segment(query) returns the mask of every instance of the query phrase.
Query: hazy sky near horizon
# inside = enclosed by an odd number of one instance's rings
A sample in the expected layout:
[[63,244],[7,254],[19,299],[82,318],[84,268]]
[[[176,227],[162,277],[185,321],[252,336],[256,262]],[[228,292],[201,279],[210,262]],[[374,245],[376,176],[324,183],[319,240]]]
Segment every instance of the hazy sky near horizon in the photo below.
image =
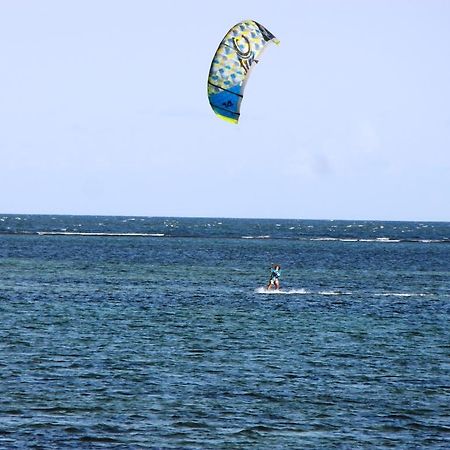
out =
[[[50,1],[0,0],[0,174],[1,180],[0,213],[100,214],[119,215],[246,217],[327,219],[450,220],[450,2],[445,0],[318,0],[242,1],[227,7],[223,2],[185,1],[104,0]],[[241,119],[238,126],[219,120],[210,109],[206,93],[206,82],[211,60],[220,40],[231,26],[243,19],[254,19],[269,29],[282,43],[268,48],[250,77],[241,107]]]

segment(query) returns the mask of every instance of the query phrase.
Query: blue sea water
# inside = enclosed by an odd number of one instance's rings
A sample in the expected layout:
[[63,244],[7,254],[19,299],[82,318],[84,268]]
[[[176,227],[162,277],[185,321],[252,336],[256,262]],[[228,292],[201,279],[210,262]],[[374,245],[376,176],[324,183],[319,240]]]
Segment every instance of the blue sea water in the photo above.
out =
[[[227,449],[300,449],[411,448],[444,449],[450,448],[450,223],[211,219],[123,217],[0,215],[0,449],[142,449],[146,448]],[[282,264],[282,292],[266,293],[262,288],[267,282],[271,263]]]

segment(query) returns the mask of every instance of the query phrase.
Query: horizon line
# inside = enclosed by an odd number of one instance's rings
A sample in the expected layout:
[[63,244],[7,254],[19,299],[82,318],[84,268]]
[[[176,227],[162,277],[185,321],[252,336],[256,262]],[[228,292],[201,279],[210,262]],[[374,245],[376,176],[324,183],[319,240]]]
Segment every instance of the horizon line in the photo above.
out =
[[75,213],[3,213],[2,211],[1,216],[67,216],[90,217],[124,217],[174,219],[219,219],[242,220],[259,220],[263,221],[267,220],[294,221],[332,221],[355,222],[417,222],[440,223],[450,223],[450,220],[411,219],[373,219],[325,218],[305,218],[283,217],[258,217],[254,216],[248,217],[241,217],[221,216],[183,215],[179,216],[175,215],[157,215],[129,214],[109,214]]

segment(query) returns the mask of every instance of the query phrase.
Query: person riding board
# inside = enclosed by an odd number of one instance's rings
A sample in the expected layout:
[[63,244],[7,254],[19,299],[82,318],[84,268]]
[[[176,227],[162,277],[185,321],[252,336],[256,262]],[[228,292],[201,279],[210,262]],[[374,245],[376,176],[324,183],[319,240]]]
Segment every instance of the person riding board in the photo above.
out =
[[269,282],[267,288],[269,290],[275,288],[273,289],[278,289],[280,288],[280,284],[279,279],[281,275],[281,266],[277,264],[273,264],[271,270]]

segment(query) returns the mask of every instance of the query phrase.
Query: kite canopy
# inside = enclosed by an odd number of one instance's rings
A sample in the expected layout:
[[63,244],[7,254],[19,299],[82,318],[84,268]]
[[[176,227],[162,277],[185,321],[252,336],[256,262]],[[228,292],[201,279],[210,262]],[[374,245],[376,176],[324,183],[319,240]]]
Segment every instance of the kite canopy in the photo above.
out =
[[240,114],[240,107],[247,78],[251,69],[258,61],[258,57],[269,42],[280,43],[265,27],[252,20],[247,20],[237,24],[230,29],[220,44],[214,56],[211,66],[208,79],[208,95],[211,106],[218,117],[237,124]]

